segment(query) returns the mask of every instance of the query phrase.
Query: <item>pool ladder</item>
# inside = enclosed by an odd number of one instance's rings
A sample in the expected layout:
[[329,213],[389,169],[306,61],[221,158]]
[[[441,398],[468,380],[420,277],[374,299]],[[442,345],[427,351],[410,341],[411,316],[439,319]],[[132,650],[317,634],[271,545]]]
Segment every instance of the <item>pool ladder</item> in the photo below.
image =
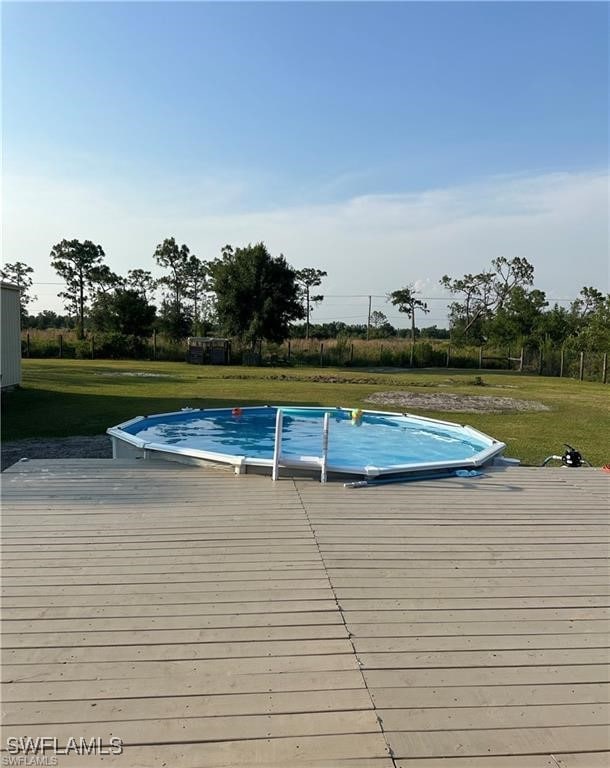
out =
[[[272,473],[272,480],[276,482],[279,478],[279,471],[281,459],[282,432],[283,430],[283,412],[281,408],[277,408],[273,458]],[[328,442],[330,419],[330,414],[325,412],[323,421],[322,442],[322,455],[319,460],[321,472],[320,483],[327,483],[328,448]]]

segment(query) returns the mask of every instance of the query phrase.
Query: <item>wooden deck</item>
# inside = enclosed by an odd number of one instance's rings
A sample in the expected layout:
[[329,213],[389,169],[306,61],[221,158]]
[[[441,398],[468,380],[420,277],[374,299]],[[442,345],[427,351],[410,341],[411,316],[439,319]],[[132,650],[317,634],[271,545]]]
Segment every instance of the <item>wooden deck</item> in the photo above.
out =
[[610,477],[597,470],[525,469],[496,470],[479,479],[450,479],[355,490],[308,481],[232,475],[169,464],[99,460],[22,462],[3,474],[3,749],[9,736],[123,738],[125,753],[115,757],[59,757],[57,766],[92,766],[192,768],[255,766],[330,768],[599,768],[609,765],[608,523]]

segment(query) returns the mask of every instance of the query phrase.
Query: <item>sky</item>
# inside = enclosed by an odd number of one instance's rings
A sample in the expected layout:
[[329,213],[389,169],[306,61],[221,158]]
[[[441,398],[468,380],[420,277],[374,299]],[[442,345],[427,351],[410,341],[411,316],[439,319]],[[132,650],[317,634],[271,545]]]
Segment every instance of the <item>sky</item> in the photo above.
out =
[[315,266],[329,272],[321,290],[327,297],[313,319],[366,322],[368,298],[394,322],[400,318],[384,297],[394,289],[413,283],[431,301],[426,324],[445,325],[446,294],[438,284],[442,276],[483,270],[496,256],[525,257],[535,265],[537,286],[554,299],[572,299],[585,284],[609,291],[608,220],[608,7],[607,3],[418,2],[14,3],[2,3],[3,262],[25,261],[35,268],[35,309],[61,309],[56,276],[48,261],[52,245],[64,238],[90,239],[103,246],[110,266],[120,273],[136,267],[156,270],[152,257],[156,244],[173,235],[204,260],[217,257],[223,245],[264,241],[275,256],[282,252],[294,267]]

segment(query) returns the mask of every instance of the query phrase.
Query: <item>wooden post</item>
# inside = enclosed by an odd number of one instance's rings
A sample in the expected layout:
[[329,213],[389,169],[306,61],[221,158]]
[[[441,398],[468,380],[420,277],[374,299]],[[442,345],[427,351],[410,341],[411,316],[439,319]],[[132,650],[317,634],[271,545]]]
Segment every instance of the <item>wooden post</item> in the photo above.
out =
[[366,337],[367,341],[369,340],[370,336],[371,316],[372,298],[369,294],[368,299],[368,311],[367,326]]
[[322,341],[320,344],[320,366],[322,367],[324,363],[324,345]]
[[409,364],[411,368],[413,367],[414,363],[414,342],[412,339],[410,349],[410,360]]
[[579,381],[583,381],[584,377],[584,352],[580,352],[579,373]]
[[608,354],[604,352],[602,362],[602,383],[606,384],[607,382],[607,364]]
[[258,364],[261,365],[262,363],[262,340],[260,340],[259,343],[258,360]]
[[291,358],[291,342],[292,341],[288,340],[287,357],[287,361],[290,362]]
[[95,354],[95,344],[94,337],[92,334],[91,339],[91,358],[93,361]]
[[479,364],[478,366],[481,371],[483,367],[483,348],[481,345],[479,348]]
[[538,375],[542,375],[543,367],[543,351],[541,346],[539,349],[538,371]]
[[27,358],[30,358],[30,336],[29,331],[26,335],[26,354]]
[[560,367],[559,378],[563,377],[564,367],[564,347],[562,346],[560,353]]
[[447,346],[446,359],[446,367],[449,368],[450,366],[450,345]]
[[153,351],[152,355],[154,360],[158,359],[157,358],[157,333],[156,329],[153,329],[152,340]]
[[519,368],[519,372],[523,372],[524,360],[524,348],[522,345],[520,352]]
[[59,334],[58,338],[59,348],[59,358],[61,359],[63,356],[63,335]]

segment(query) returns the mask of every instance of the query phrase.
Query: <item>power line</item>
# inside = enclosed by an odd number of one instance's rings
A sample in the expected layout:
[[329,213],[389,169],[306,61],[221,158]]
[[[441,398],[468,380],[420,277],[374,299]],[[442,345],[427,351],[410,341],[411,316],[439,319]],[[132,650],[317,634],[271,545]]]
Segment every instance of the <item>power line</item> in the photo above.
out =
[[[383,299],[385,303],[390,303],[387,294],[324,294],[324,299],[330,298],[331,299]],[[449,296],[445,297],[433,296],[418,296],[418,298],[424,301],[438,301],[448,303],[460,298],[457,296]],[[577,301],[580,297],[565,298],[549,297],[545,297],[547,302],[565,303]],[[33,281],[31,286],[65,286],[65,283],[59,282]],[[330,303],[335,302],[327,302],[326,306]]]

